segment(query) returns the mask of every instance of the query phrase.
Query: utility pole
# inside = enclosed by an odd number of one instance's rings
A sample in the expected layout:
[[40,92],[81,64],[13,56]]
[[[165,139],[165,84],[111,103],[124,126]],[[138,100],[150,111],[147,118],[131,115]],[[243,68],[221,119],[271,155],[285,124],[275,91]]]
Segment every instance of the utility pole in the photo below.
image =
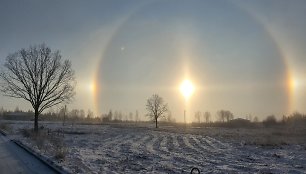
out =
[[184,110],[184,122],[186,125],[186,110]]

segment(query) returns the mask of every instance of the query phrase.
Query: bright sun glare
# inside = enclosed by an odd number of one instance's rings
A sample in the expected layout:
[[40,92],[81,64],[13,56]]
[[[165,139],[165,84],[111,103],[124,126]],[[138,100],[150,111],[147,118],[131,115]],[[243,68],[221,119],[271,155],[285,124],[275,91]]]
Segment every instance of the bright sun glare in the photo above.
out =
[[96,88],[96,86],[94,82],[93,82],[90,84],[89,84],[88,88],[89,86],[89,91],[93,93],[95,92]]
[[180,90],[184,97],[187,99],[192,95],[194,91],[194,87],[190,81],[188,80],[184,80],[182,84],[180,86]]

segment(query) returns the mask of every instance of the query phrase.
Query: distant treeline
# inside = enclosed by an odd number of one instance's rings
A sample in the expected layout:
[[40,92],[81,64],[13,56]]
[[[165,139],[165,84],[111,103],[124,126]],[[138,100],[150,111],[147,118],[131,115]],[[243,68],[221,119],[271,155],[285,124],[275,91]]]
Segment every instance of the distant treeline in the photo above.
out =
[[227,127],[231,128],[242,127],[246,128],[259,127],[283,127],[302,128],[306,128],[306,114],[304,114],[297,112],[295,112],[287,116],[283,115],[282,119],[277,120],[275,116],[271,115],[267,116],[264,120],[260,121],[255,117],[253,120],[251,116],[247,116],[244,120],[244,118],[238,118],[234,119],[234,117],[229,117],[232,119],[222,119],[220,114],[216,115],[220,117],[218,121],[212,122],[193,122],[192,125],[197,126],[206,125],[204,126],[211,127]]
[[[199,111],[195,112],[194,119],[189,125],[197,126],[214,127],[256,127],[260,126],[267,127],[283,126],[298,127],[306,127],[306,114],[295,112],[287,116],[283,115],[280,119],[276,119],[276,116],[270,115],[261,121],[257,117],[253,117],[250,115],[245,116],[245,118],[236,118],[230,111],[224,110],[218,110],[215,116],[215,121],[212,122],[211,113],[207,111],[202,113]],[[59,121],[73,123],[77,122],[82,123],[106,123],[129,122],[144,122],[140,118],[138,111],[126,113],[122,113],[121,111],[114,111],[110,110],[107,114],[103,114],[97,118],[91,110],[86,111],[76,109],[68,110],[65,106],[57,111],[50,110],[40,115],[39,120],[48,121]],[[11,120],[15,120],[30,121],[34,119],[34,112],[29,110],[30,111],[23,111],[16,107],[15,111],[11,111],[0,108],[0,119]],[[169,112],[166,117],[162,118],[160,121],[163,123],[174,123],[177,121],[172,116],[171,112]]]
[[[131,112],[127,113],[123,113],[120,111],[115,111],[114,113],[110,110],[108,114],[103,114],[100,116],[95,116],[93,112],[89,109],[86,113],[83,109],[74,109],[70,110],[65,107],[61,108],[56,111],[52,110],[52,109],[44,113],[40,114],[39,119],[39,120],[44,121],[58,121],[74,123],[77,122],[81,123],[85,122],[96,123],[100,123],[105,122],[103,123],[112,122],[138,122],[142,121],[139,116],[137,109],[135,113],[135,114]],[[8,120],[12,120],[31,121],[34,119],[34,112],[30,110],[28,111],[24,111],[16,107],[15,111],[6,110],[2,108],[0,108],[0,119]],[[171,118],[171,121],[175,120]]]
[[[89,110],[86,112],[83,110],[73,109],[69,111],[65,106],[57,111],[50,110],[47,112],[43,113],[40,115],[39,120],[48,121],[61,121],[65,122],[65,121],[69,122],[84,121],[101,122],[101,119],[94,117],[93,111]],[[11,120],[13,120],[30,121],[34,119],[34,112],[30,110],[26,111],[20,110],[17,106],[16,109],[13,111],[6,110],[2,108],[0,108],[0,119]]]

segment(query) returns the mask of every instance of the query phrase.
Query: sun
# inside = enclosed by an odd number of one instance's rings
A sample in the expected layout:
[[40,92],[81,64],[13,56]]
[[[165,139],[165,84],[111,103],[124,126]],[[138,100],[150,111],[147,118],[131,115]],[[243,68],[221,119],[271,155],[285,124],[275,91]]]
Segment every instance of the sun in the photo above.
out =
[[184,80],[180,86],[180,90],[184,97],[187,99],[192,95],[194,91],[194,87],[192,83],[188,80]]

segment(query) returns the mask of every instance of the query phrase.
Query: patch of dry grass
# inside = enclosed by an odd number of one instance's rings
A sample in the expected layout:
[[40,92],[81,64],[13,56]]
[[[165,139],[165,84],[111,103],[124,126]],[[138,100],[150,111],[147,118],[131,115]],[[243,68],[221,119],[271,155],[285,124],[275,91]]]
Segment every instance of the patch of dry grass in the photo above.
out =
[[63,140],[63,137],[56,133],[51,133],[47,130],[43,130],[43,129],[38,132],[37,133],[32,130],[34,129],[28,129],[22,128],[24,129],[20,129],[20,133],[25,137],[30,139],[31,143],[39,149],[39,150],[50,153],[50,154],[54,154],[54,158],[58,160],[64,160],[66,156],[68,150]]
[[254,145],[264,147],[280,147],[280,146],[296,144],[302,145],[306,145],[306,133],[301,129],[297,130],[295,129],[279,127],[274,127],[276,128],[245,129],[241,129],[237,131],[230,130],[226,130],[230,132],[225,133],[221,133],[224,138],[229,140],[231,141],[242,142],[243,145]]
[[11,125],[10,125],[6,123],[0,123],[0,129],[6,131],[7,132],[11,132],[12,130],[12,129]]

